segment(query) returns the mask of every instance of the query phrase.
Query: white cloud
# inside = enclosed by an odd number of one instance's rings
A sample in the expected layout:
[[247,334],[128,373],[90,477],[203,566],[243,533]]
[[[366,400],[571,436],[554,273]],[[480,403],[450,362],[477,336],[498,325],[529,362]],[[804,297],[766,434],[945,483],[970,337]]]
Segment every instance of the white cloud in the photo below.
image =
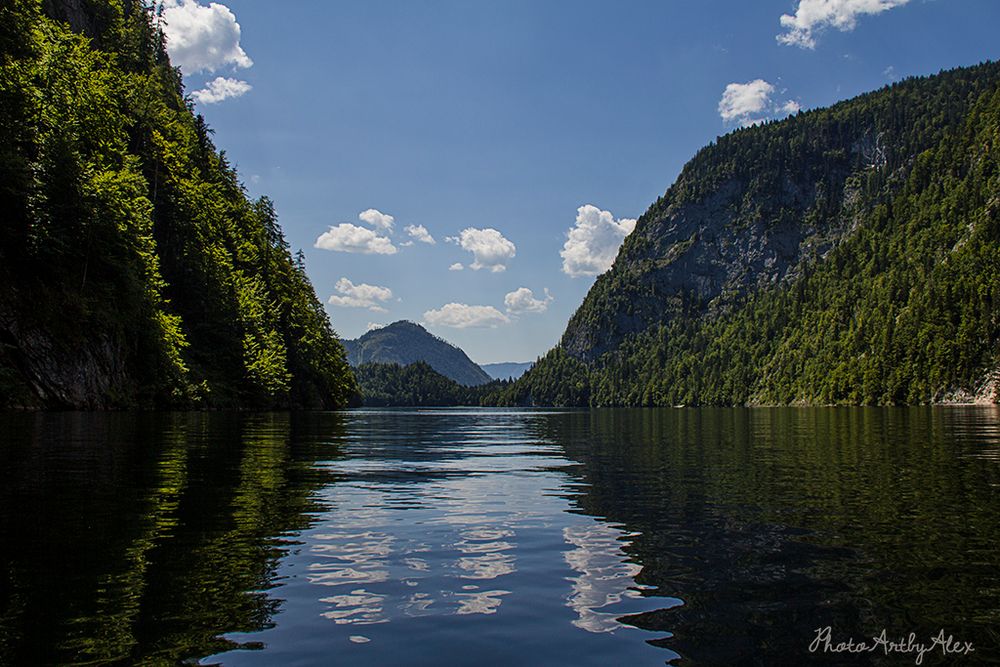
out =
[[774,86],[762,79],[758,79],[744,84],[736,83],[728,84],[718,105],[719,113],[723,120],[728,122],[758,114],[766,109],[770,104],[770,96],[774,91]]
[[625,237],[634,230],[636,219],[625,218],[616,220],[610,212],[601,210],[593,205],[588,204],[578,208],[575,226],[568,232],[568,236],[560,255],[563,260],[562,272],[574,277],[597,275],[606,271],[611,267],[620,246]]
[[774,102],[771,97],[775,91],[775,87],[765,80],[757,79],[746,83],[732,83],[728,84],[718,105],[718,110],[724,122],[736,122],[742,126],[748,126],[773,116],[797,113],[801,107],[794,99],[783,102]]
[[250,91],[252,87],[248,82],[232,78],[222,77],[218,77],[207,84],[204,88],[193,92],[191,96],[197,102],[205,104],[214,104],[225,100],[239,97]]
[[331,226],[328,231],[319,236],[314,244],[316,248],[342,252],[368,254],[383,254],[388,255],[395,254],[398,250],[387,237],[378,236],[373,230],[347,223],[341,223],[335,227]]
[[781,15],[780,22],[785,32],[776,36],[779,43],[798,46],[802,48],[815,49],[816,39],[814,34],[831,27],[844,32],[854,30],[859,16],[878,14],[893,8],[907,4],[910,0],[800,0],[794,15]]
[[426,228],[422,225],[409,225],[405,227],[405,231],[414,239],[423,243],[432,244],[436,243],[435,239],[430,234]]
[[532,291],[529,288],[521,287],[516,290],[505,295],[504,301],[506,309],[510,314],[535,313],[542,313],[546,311],[553,298],[546,287],[545,291],[545,299],[536,299]]
[[383,328],[387,325],[381,323],[369,322],[367,325],[366,331],[371,331]]
[[447,237],[446,240],[458,244],[464,249],[473,253],[474,260],[468,267],[473,270],[487,269],[493,272],[503,272],[506,268],[506,263],[516,255],[516,246],[498,231],[492,228],[481,229],[473,228],[467,228],[461,232],[458,237]]
[[464,268],[463,264],[461,263],[456,262],[449,266],[449,271],[462,271]]
[[362,283],[355,285],[347,277],[343,277],[336,283],[335,288],[338,294],[329,297],[328,303],[341,307],[353,307],[364,308],[376,312],[388,312],[379,302],[385,302],[392,298],[392,292],[389,288]]
[[241,30],[235,16],[227,6],[213,2],[206,6],[200,4],[195,0],[165,0],[163,7],[164,30],[169,54],[173,65],[180,66],[186,74],[201,72],[213,72],[227,66],[250,68],[253,62],[240,46]]
[[510,319],[505,315],[492,306],[472,305],[457,303],[447,303],[439,309],[426,311],[423,316],[425,321],[431,325],[459,328],[482,328],[487,327],[494,328],[499,325],[509,323]]
[[362,221],[374,227],[390,233],[393,231],[394,223],[394,216],[382,213],[376,209],[371,208],[360,213],[358,217]]

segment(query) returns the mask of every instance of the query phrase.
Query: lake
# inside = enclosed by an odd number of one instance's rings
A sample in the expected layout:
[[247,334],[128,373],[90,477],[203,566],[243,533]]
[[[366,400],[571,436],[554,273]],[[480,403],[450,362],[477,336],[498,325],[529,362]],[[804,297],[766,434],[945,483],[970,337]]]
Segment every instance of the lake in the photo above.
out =
[[[927,645],[942,630],[954,640],[947,658],[939,645],[927,651],[922,664],[1000,664],[1000,410],[994,407],[872,409],[476,410],[358,410],[339,413],[253,414],[212,413],[0,414],[0,541],[0,664],[405,665],[915,665],[913,644],[880,644],[867,653],[831,653],[839,642],[869,641],[884,630],[894,643],[911,633]],[[830,628],[831,642],[814,643],[821,628]]]

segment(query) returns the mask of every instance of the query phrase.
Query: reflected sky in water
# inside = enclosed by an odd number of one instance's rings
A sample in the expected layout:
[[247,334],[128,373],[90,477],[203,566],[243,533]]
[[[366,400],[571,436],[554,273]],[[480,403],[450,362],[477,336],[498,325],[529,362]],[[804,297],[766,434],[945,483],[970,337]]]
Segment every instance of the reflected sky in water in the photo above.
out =
[[[941,628],[977,646],[974,664],[1000,664],[1000,411],[994,408],[519,411],[489,410],[362,410],[332,414],[0,414],[0,567],[0,664],[405,665],[525,664],[730,665],[847,664],[807,653],[816,626],[832,625],[843,638],[912,631],[929,638]],[[871,654],[858,664],[905,664]]]
[[[662,664],[669,655],[642,640],[666,635],[637,629],[616,619],[681,603],[679,599],[656,597],[655,587],[635,584],[634,576],[641,568],[623,551],[630,541],[627,529],[573,511],[572,466],[557,443],[548,442],[532,429],[531,413],[464,411],[357,411],[348,416],[346,441],[337,459],[316,463],[338,481],[316,491],[314,497],[323,509],[312,527],[300,535],[302,545],[282,562],[280,595],[314,607],[314,618],[283,625],[280,614],[273,629],[233,640],[269,646],[265,652],[236,651],[207,658],[204,663],[266,664],[277,654],[294,654],[305,626],[339,652],[355,651],[356,659],[384,665],[404,657],[406,664],[437,664],[463,644],[469,655],[454,654],[460,665],[475,658],[490,664],[506,653],[512,661],[530,655],[530,643],[574,646],[592,633],[602,655],[630,655],[649,664]],[[517,629],[542,625],[546,631],[526,636]],[[484,642],[446,639],[484,636]]]

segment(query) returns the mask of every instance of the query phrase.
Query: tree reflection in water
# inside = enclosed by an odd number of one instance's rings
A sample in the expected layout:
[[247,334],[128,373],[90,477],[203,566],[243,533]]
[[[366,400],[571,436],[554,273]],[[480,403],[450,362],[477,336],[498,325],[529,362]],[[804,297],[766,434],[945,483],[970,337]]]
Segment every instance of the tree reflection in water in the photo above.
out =
[[679,656],[697,664],[803,664],[815,628],[829,625],[843,638],[914,632],[928,638],[941,628],[975,644],[979,663],[1000,655],[995,629],[1000,626],[1000,424],[997,409],[722,409],[560,411],[358,411],[339,415],[123,414],[0,415],[2,577],[0,583],[0,664],[167,664],[202,659],[202,664],[355,663],[429,665],[476,662],[551,664],[661,664]]

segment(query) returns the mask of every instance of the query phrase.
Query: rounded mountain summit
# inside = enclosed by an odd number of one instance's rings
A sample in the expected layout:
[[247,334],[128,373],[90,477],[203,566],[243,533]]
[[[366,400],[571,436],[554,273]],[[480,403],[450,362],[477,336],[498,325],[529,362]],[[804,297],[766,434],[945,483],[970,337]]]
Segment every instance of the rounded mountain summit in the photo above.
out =
[[436,371],[462,385],[477,386],[491,381],[491,376],[469,358],[463,350],[432,334],[417,324],[404,319],[366,333],[357,339],[342,341],[347,352],[350,365],[355,367],[368,363],[396,364],[403,366],[422,361],[427,363]]

